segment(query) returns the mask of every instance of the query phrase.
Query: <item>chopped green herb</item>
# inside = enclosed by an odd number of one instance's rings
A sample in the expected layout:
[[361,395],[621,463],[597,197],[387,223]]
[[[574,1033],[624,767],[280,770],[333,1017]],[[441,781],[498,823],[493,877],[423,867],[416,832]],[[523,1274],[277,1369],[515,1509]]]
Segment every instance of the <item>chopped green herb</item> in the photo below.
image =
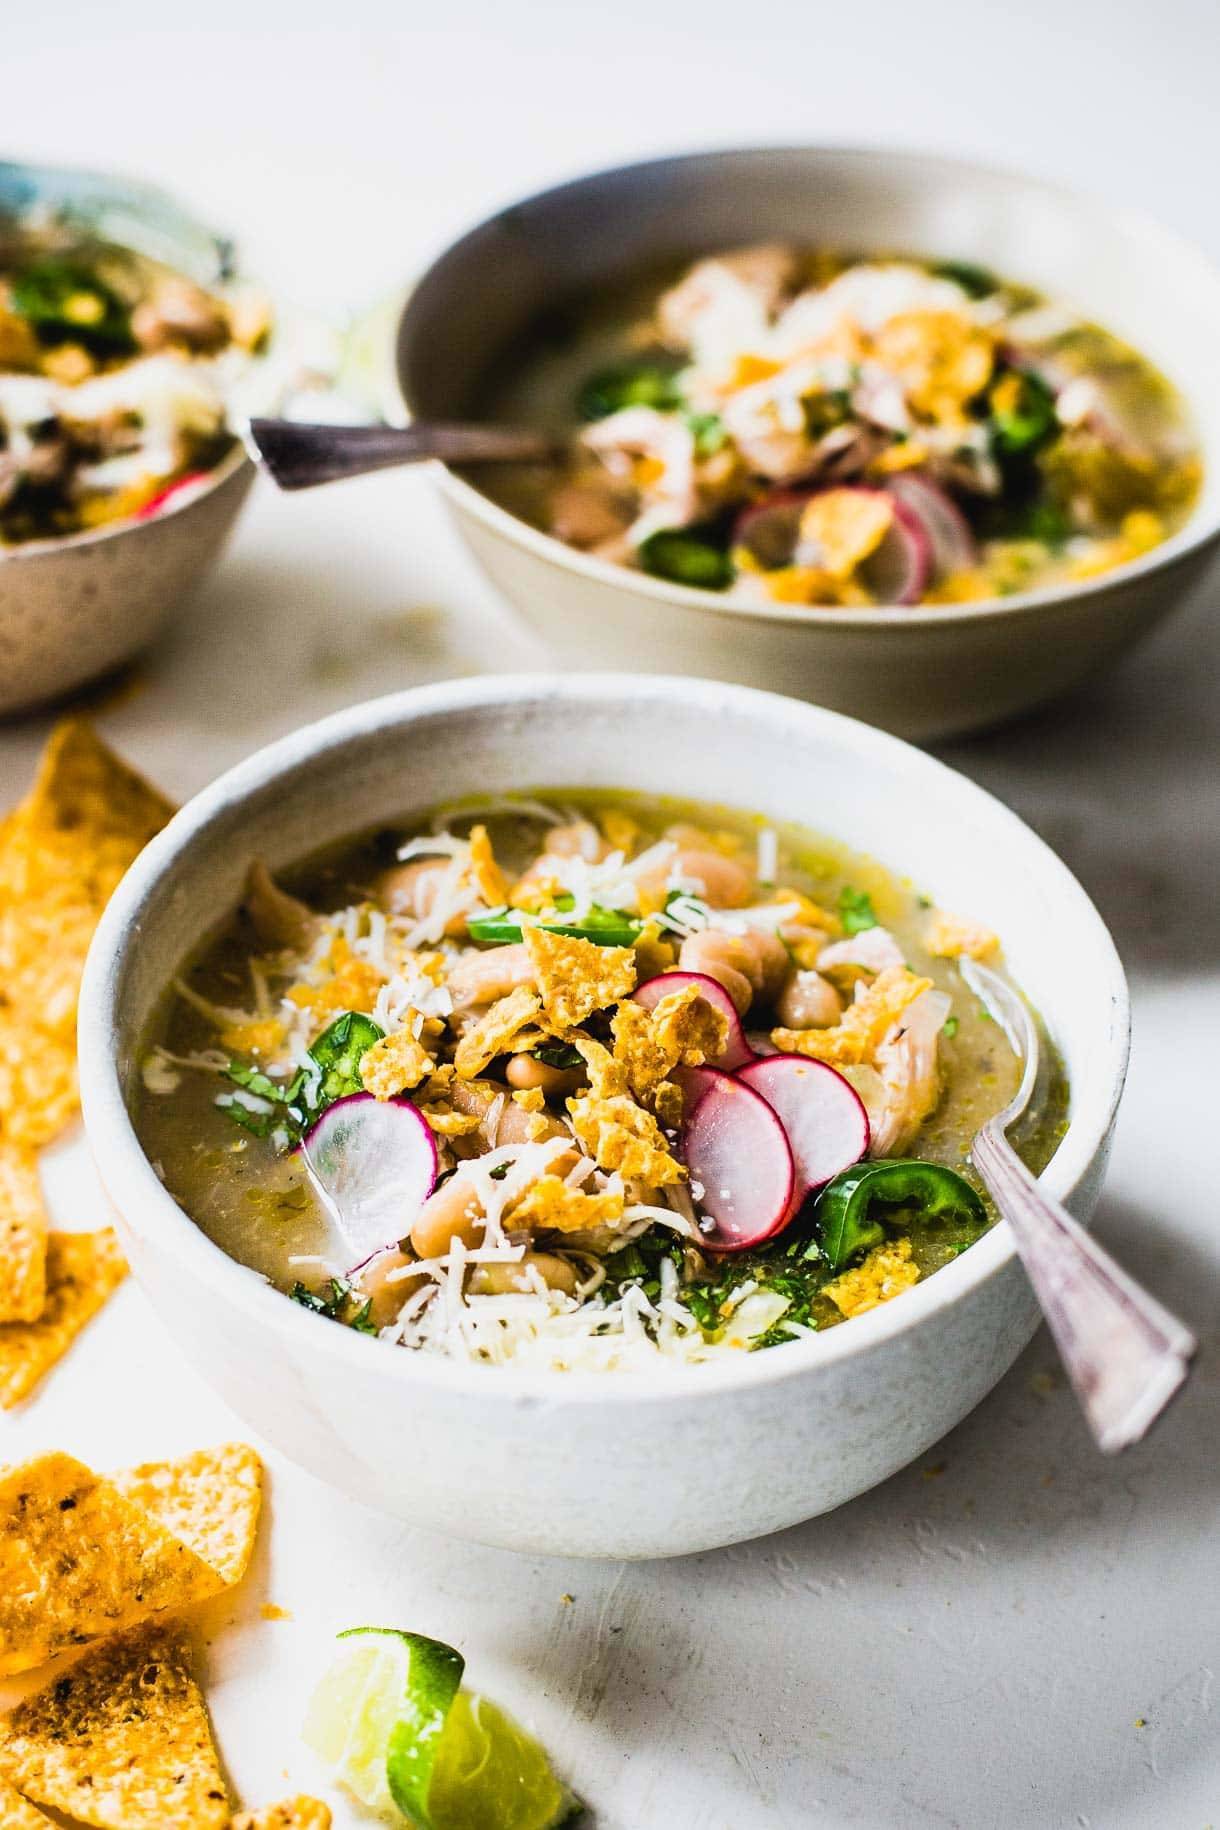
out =
[[103,355],[134,350],[128,310],[106,284],[83,262],[58,255],[49,255],[28,265],[10,281],[9,298],[12,308],[32,325],[41,343],[51,345],[71,341]]
[[583,1058],[577,1049],[568,1044],[544,1044],[533,1051],[535,1058],[545,1064],[560,1070],[569,1070],[583,1066]]
[[849,937],[878,926],[879,922],[869,893],[845,885],[839,897],[839,913],[845,935]]
[[685,416],[686,423],[694,436],[696,455],[701,458],[711,457],[724,447],[728,439],[728,432],[719,414],[688,412]]
[[971,262],[950,260],[938,263],[931,270],[938,277],[949,280],[958,285],[969,297],[977,299],[989,296],[999,290],[999,283],[995,275],[983,266]]
[[948,1039],[952,1039],[958,1032],[960,1026],[958,1017],[955,1015],[950,1015],[942,1026],[941,1033]]
[[290,1299],[314,1313],[339,1322],[360,1333],[375,1334],[377,1330],[372,1318],[371,1297],[357,1307],[357,1294],[350,1283],[340,1278],[331,1278],[322,1290],[314,1291],[298,1280],[289,1292]]
[[577,394],[576,405],[578,416],[585,421],[597,421],[630,406],[643,406],[665,411],[677,409],[683,402],[676,380],[676,363],[655,356],[614,366],[595,373],[582,384]]
[[1019,389],[1016,405],[997,409],[993,404],[990,425],[992,447],[1001,459],[1024,458],[1029,456],[1054,435],[1058,427],[1052,390],[1037,375],[1027,372],[1008,371],[1002,379],[1005,383],[1015,376]]

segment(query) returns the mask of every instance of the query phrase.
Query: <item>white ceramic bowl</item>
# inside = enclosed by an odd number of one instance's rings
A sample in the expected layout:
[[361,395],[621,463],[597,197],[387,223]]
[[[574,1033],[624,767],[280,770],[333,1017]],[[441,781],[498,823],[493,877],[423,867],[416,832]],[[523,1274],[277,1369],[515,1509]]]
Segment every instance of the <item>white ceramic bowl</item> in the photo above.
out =
[[1072,1076],[1072,1120],[1043,1181],[1083,1220],[1097,1201],[1127,1058],[1128,1014],[1124,975],[1106,928],[1079,885],[1039,839],[988,794],[903,743],[840,716],[745,688],[679,679],[588,675],[451,682],[355,707],[263,750],[196,797],[148,848],[119,889],[101,925],[87,967],[80,1016],[81,1081],[88,1137],[135,1272],[179,1345],[240,1415],[279,1449],[356,1497],[426,1526],[524,1551],[635,1558],[689,1552],[769,1532],[839,1505],[916,1457],[971,1409],[1006,1369],[1035,1328],[1035,1303],[1003,1223],[951,1265],[898,1300],[815,1338],[720,1365],[643,1375],[539,1374],[431,1360],[352,1333],[306,1312],[225,1255],[181,1212],[150,1166],[128,1116],[138,1090],[141,1043],[171,975],[234,906],[253,855],[281,867],[349,834],[466,792],[563,784],[686,793],[808,823],[872,853],[943,901],[999,929],[1015,975],[1042,1011]]
[[557,650],[584,665],[689,672],[795,693],[918,740],[995,723],[1076,686],[1129,647],[1184,599],[1220,533],[1220,375],[1214,326],[1220,321],[1220,277],[1201,255],[1149,221],[1062,188],[962,161],[901,151],[787,148],[676,156],[590,175],[509,206],[453,244],[425,273],[408,300],[398,332],[398,380],[408,411],[419,418],[462,417],[489,365],[526,324],[570,295],[617,279],[661,259],[689,257],[744,242],[787,239],[973,261],[1033,286],[1129,339],[1177,384],[1193,408],[1207,466],[1204,494],[1187,525],[1168,542],[1126,568],[1097,580],[960,606],[848,609],[755,606],[659,580],[588,557],[529,527],[451,472],[437,468],[458,527],[488,573]]
[[[220,553],[254,480],[254,465],[238,443],[203,482],[146,519],[125,520],[68,536],[0,547],[0,717],[68,693],[113,670],[147,647]],[[229,269],[231,249],[157,188],[102,174],[0,162],[0,215],[22,216],[41,210],[64,216],[87,231],[158,258],[205,286],[215,284]]]

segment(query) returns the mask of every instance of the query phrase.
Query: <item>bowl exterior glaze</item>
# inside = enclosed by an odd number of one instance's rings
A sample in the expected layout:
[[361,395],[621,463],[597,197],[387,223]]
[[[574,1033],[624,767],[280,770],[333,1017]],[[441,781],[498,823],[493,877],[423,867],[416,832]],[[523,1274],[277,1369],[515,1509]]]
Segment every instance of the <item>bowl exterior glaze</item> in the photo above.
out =
[[1101,919],[1063,865],[1016,818],[975,786],[888,736],[796,702],[716,683],[590,675],[454,682],[355,708],[265,750],[197,797],[139,859],[107,911],[89,960],[81,1006],[82,1094],[90,1143],[136,1274],[180,1346],[241,1416],[277,1448],[354,1496],[422,1525],[526,1552],[641,1558],[697,1551],[780,1528],[840,1505],[919,1455],[978,1402],[1031,1336],[1036,1306],[1003,1224],[924,1286],[817,1339],[715,1366],[619,1376],[524,1373],[429,1360],[365,1339],[301,1310],[219,1251],[179,1209],[145,1157],[132,1124],[143,1039],[171,974],[234,905],[252,856],[283,866],[363,826],[379,826],[456,794],[551,784],[673,790],[805,821],[880,856],[944,901],[1002,929],[1013,971],[1044,1013],[1074,1082],[1072,1119],[1044,1183],[1085,1220],[1098,1198],[1127,1057],[1127,1004],[1122,970]]
[[240,448],[219,467],[207,489],[149,519],[57,542],[44,542],[0,554],[0,715],[10,714],[60,696],[110,672],[146,648],[219,555],[253,483],[256,469]]
[[1161,367],[1191,402],[1205,457],[1204,493],[1187,526],[1160,549],[1108,578],[973,605],[902,610],[771,610],[653,580],[581,555],[530,528],[448,470],[437,470],[458,527],[488,574],[561,656],[585,665],[693,672],[797,694],[919,741],[992,724],[1073,689],[1132,645],[1182,602],[1207,563],[1220,533],[1220,382],[1212,328],[1220,315],[1220,277],[1200,255],[1151,223],[1055,186],[960,161],[897,151],[777,148],[679,156],[594,174],[510,206],[453,244],[415,285],[400,321],[396,369],[405,409],[420,417],[460,416],[472,410],[472,393],[496,356],[537,315],[572,293],[612,282],[634,269],[749,241],[789,238],[969,260],[1036,287],[1123,335]]
[[[147,646],[219,554],[253,482],[255,466],[238,447],[216,469],[207,488],[145,521],[126,521],[91,532],[0,549],[0,717],[68,693],[121,665]],[[229,273],[233,251],[159,188],[107,174],[0,161],[0,215],[19,217],[41,208],[89,233],[132,247],[208,286]]]

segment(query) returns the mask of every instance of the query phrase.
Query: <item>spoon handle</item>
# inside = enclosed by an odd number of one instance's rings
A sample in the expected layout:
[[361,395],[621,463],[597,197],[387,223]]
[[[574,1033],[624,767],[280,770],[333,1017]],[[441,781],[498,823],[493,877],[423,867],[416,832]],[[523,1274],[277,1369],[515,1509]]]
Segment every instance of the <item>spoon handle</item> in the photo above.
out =
[[281,419],[251,418],[248,442],[279,488],[297,490],[374,471],[435,458],[454,463],[537,461],[555,454],[556,439],[536,431],[506,427],[421,422],[407,426],[305,424]]
[[974,1164],[1001,1212],[1014,1229],[1020,1254],[1091,1430],[1102,1452],[1115,1453],[1141,1439],[1185,1380],[1198,1342],[1188,1329],[1123,1271],[1060,1204],[1044,1194],[996,1125],[989,1122],[976,1136],[972,1150]]

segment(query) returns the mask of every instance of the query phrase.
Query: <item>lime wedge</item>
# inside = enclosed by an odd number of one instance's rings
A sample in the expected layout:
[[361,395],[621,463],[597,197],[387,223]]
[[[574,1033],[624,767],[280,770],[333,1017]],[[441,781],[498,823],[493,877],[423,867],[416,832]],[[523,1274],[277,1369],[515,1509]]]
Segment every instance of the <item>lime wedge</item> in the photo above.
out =
[[[428,1819],[420,1820],[423,1830],[558,1830],[578,1808],[574,1796],[557,1778],[540,1743],[486,1697],[462,1689],[455,1698],[436,1752],[427,1803]],[[393,1752],[387,1766],[391,1789],[399,1797]]]
[[578,1808],[576,1799],[556,1777],[540,1744],[487,1698],[459,1689],[465,1661],[453,1648],[427,1637],[391,1629],[359,1628],[340,1635],[344,1650],[311,1699],[303,1733],[306,1741],[357,1798],[394,1825],[410,1824],[416,1830],[558,1830]]

